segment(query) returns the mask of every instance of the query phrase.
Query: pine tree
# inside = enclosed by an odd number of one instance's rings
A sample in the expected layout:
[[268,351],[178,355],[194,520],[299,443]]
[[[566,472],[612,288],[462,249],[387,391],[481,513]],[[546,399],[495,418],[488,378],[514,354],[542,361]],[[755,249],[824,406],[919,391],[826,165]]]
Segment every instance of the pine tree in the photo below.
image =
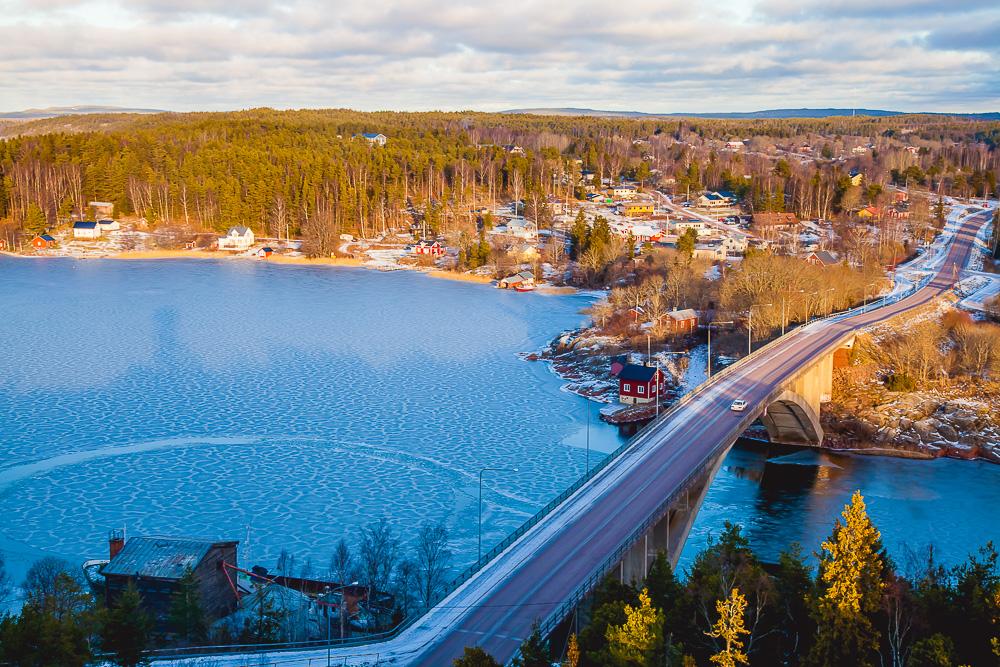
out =
[[612,626],[607,629],[606,635],[611,655],[622,665],[646,665],[649,660],[662,646],[662,633],[664,622],[663,612],[652,606],[648,591],[644,588],[639,595],[639,604],[636,608],[630,605],[625,606],[625,623],[618,626]]
[[25,215],[24,228],[31,233],[38,234],[43,233],[47,228],[47,220],[45,214],[37,204],[33,202],[29,204]]
[[698,236],[697,231],[691,228],[687,228],[680,236],[677,241],[677,248],[680,254],[684,256],[686,259],[690,259],[693,255],[697,241]]
[[881,553],[880,533],[868,517],[864,500],[860,491],[856,491],[842,513],[843,521],[837,520],[831,537],[822,543],[818,582],[819,596],[814,602],[813,615],[818,625],[815,643],[808,657],[808,663],[820,667],[833,667],[837,665],[850,664],[862,667],[873,665],[873,656],[879,644],[879,635],[870,618],[879,610],[883,585],[882,577],[884,565]]
[[517,667],[550,667],[552,663],[552,659],[548,642],[543,640],[538,622],[536,621],[532,627],[532,631],[528,638],[521,644],[520,651],[520,657],[512,663]]
[[719,615],[719,619],[707,635],[723,641],[725,645],[723,649],[711,657],[711,661],[723,667],[734,667],[738,664],[748,664],[748,655],[743,652],[744,642],[741,637],[749,634],[744,625],[744,616],[747,605],[746,598],[740,593],[738,588],[733,588],[729,597],[724,600],[718,600],[716,604],[716,610]]
[[103,614],[101,633],[101,643],[103,650],[111,654],[113,663],[122,667],[134,667],[145,663],[143,652],[149,644],[153,624],[147,613],[143,610],[141,597],[131,581],[126,589],[112,607]]
[[479,647],[465,647],[463,657],[452,660],[453,667],[500,667],[499,663],[491,656]]
[[207,634],[207,629],[205,615],[202,607],[198,582],[191,567],[187,567],[179,580],[177,589],[172,596],[169,618],[170,627],[181,639],[189,642],[203,640]]

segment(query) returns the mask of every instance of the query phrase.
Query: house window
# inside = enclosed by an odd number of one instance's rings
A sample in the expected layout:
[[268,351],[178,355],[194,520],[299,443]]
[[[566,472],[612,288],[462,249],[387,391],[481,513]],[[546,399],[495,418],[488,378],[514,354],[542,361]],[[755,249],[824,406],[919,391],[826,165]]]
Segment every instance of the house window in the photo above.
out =
[[624,384],[623,385],[623,391],[625,392],[629,392],[631,391],[631,387],[630,384],[626,383]]
[[640,394],[644,394],[645,392],[645,387],[641,385],[639,385],[638,388],[638,393]]

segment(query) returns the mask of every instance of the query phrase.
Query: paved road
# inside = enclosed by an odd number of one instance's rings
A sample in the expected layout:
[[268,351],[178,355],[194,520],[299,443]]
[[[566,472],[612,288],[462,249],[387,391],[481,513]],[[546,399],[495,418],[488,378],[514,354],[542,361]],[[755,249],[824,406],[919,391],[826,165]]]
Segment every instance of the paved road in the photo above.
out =
[[952,287],[958,270],[968,261],[977,228],[986,220],[983,214],[971,217],[961,228],[939,273],[919,292],[895,304],[849,317],[814,323],[790,335],[688,403],[687,407],[648,431],[636,441],[632,451],[604,470],[594,481],[615,480],[598,499],[587,499],[585,488],[564,504],[584,503],[586,512],[559,512],[552,519],[563,524],[537,550],[523,556],[523,562],[504,580],[473,597],[461,596],[462,605],[475,605],[456,624],[441,633],[411,664],[445,666],[468,645],[480,645],[502,662],[510,659],[536,619],[546,617],[624,541],[634,528],[655,511],[659,504],[683,483],[688,474],[721,449],[728,448],[739,434],[739,417],[727,408],[737,396],[758,404],[794,375],[803,364],[839,343],[848,333],[928,303]]

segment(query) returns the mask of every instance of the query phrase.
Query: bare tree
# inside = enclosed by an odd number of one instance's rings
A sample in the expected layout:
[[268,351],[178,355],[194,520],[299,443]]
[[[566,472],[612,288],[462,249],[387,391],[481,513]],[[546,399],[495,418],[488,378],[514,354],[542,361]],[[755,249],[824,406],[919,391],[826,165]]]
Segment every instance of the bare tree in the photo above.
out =
[[369,589],[369,593],[387,591],[392,575],[397,563],[399,551],[399,542],[386,520],[382,518],[362,530],[362,538],[360,548],[360,566],[362,583]]
[[426,522],[422,524],[416,547],[416,580],[419,587],[419,601],[424,608],[429,608],[444,588],[452,554],[448,547],[449,536],[446,527],[440,523]]
[[345,540],[342,537],[337,544],[330,561],[329,572],[331,578],[339,584],[344,585],[349,583],[355,578],[355,565],[354,558]]

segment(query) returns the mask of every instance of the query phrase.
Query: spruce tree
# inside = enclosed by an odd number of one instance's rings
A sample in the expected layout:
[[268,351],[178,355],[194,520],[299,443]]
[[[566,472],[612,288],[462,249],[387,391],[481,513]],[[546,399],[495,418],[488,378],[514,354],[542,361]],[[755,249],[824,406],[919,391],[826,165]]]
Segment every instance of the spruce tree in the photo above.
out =
[[452,660],[453,667],[500,667],[499,663],[491,656],[479,647],[465,647],[463,657]]
[[207,634],[206,618],[202,605],[198,582],[191,567],[187,567],[179,580],[177,589],[172,596],[169,617],[170,628],[182,641],[193,642],[204,640]]
[[837,519],[832,535],[822,545],[817,586],[819,592],[813,603],[813,616],[817,624],[815,641],[806,663],[816,667],[836,667],[841,665],[874,666],[880,634],[872,622],[872,617],[880,608],[884,566],[879,532],[868,517],[863,496],[857,490],[842,512],[843,521]]
[[513,663],[516,667],[551,667],[552,662],[552,658],[548,642],[542,638],[540,628],[537,620],[533,625],[531,635],[521,644],[520,651],[520,657],[516,659]]
[[142,600],[134,584],[130,582],[128,586],[111,608],[103,614],[101,632],[101,645],[103,650],[111,654],[113,663],[122,667],[134,667],[146,663],[143,653],[150,643],[152,628],[152,621],[142,606]]

